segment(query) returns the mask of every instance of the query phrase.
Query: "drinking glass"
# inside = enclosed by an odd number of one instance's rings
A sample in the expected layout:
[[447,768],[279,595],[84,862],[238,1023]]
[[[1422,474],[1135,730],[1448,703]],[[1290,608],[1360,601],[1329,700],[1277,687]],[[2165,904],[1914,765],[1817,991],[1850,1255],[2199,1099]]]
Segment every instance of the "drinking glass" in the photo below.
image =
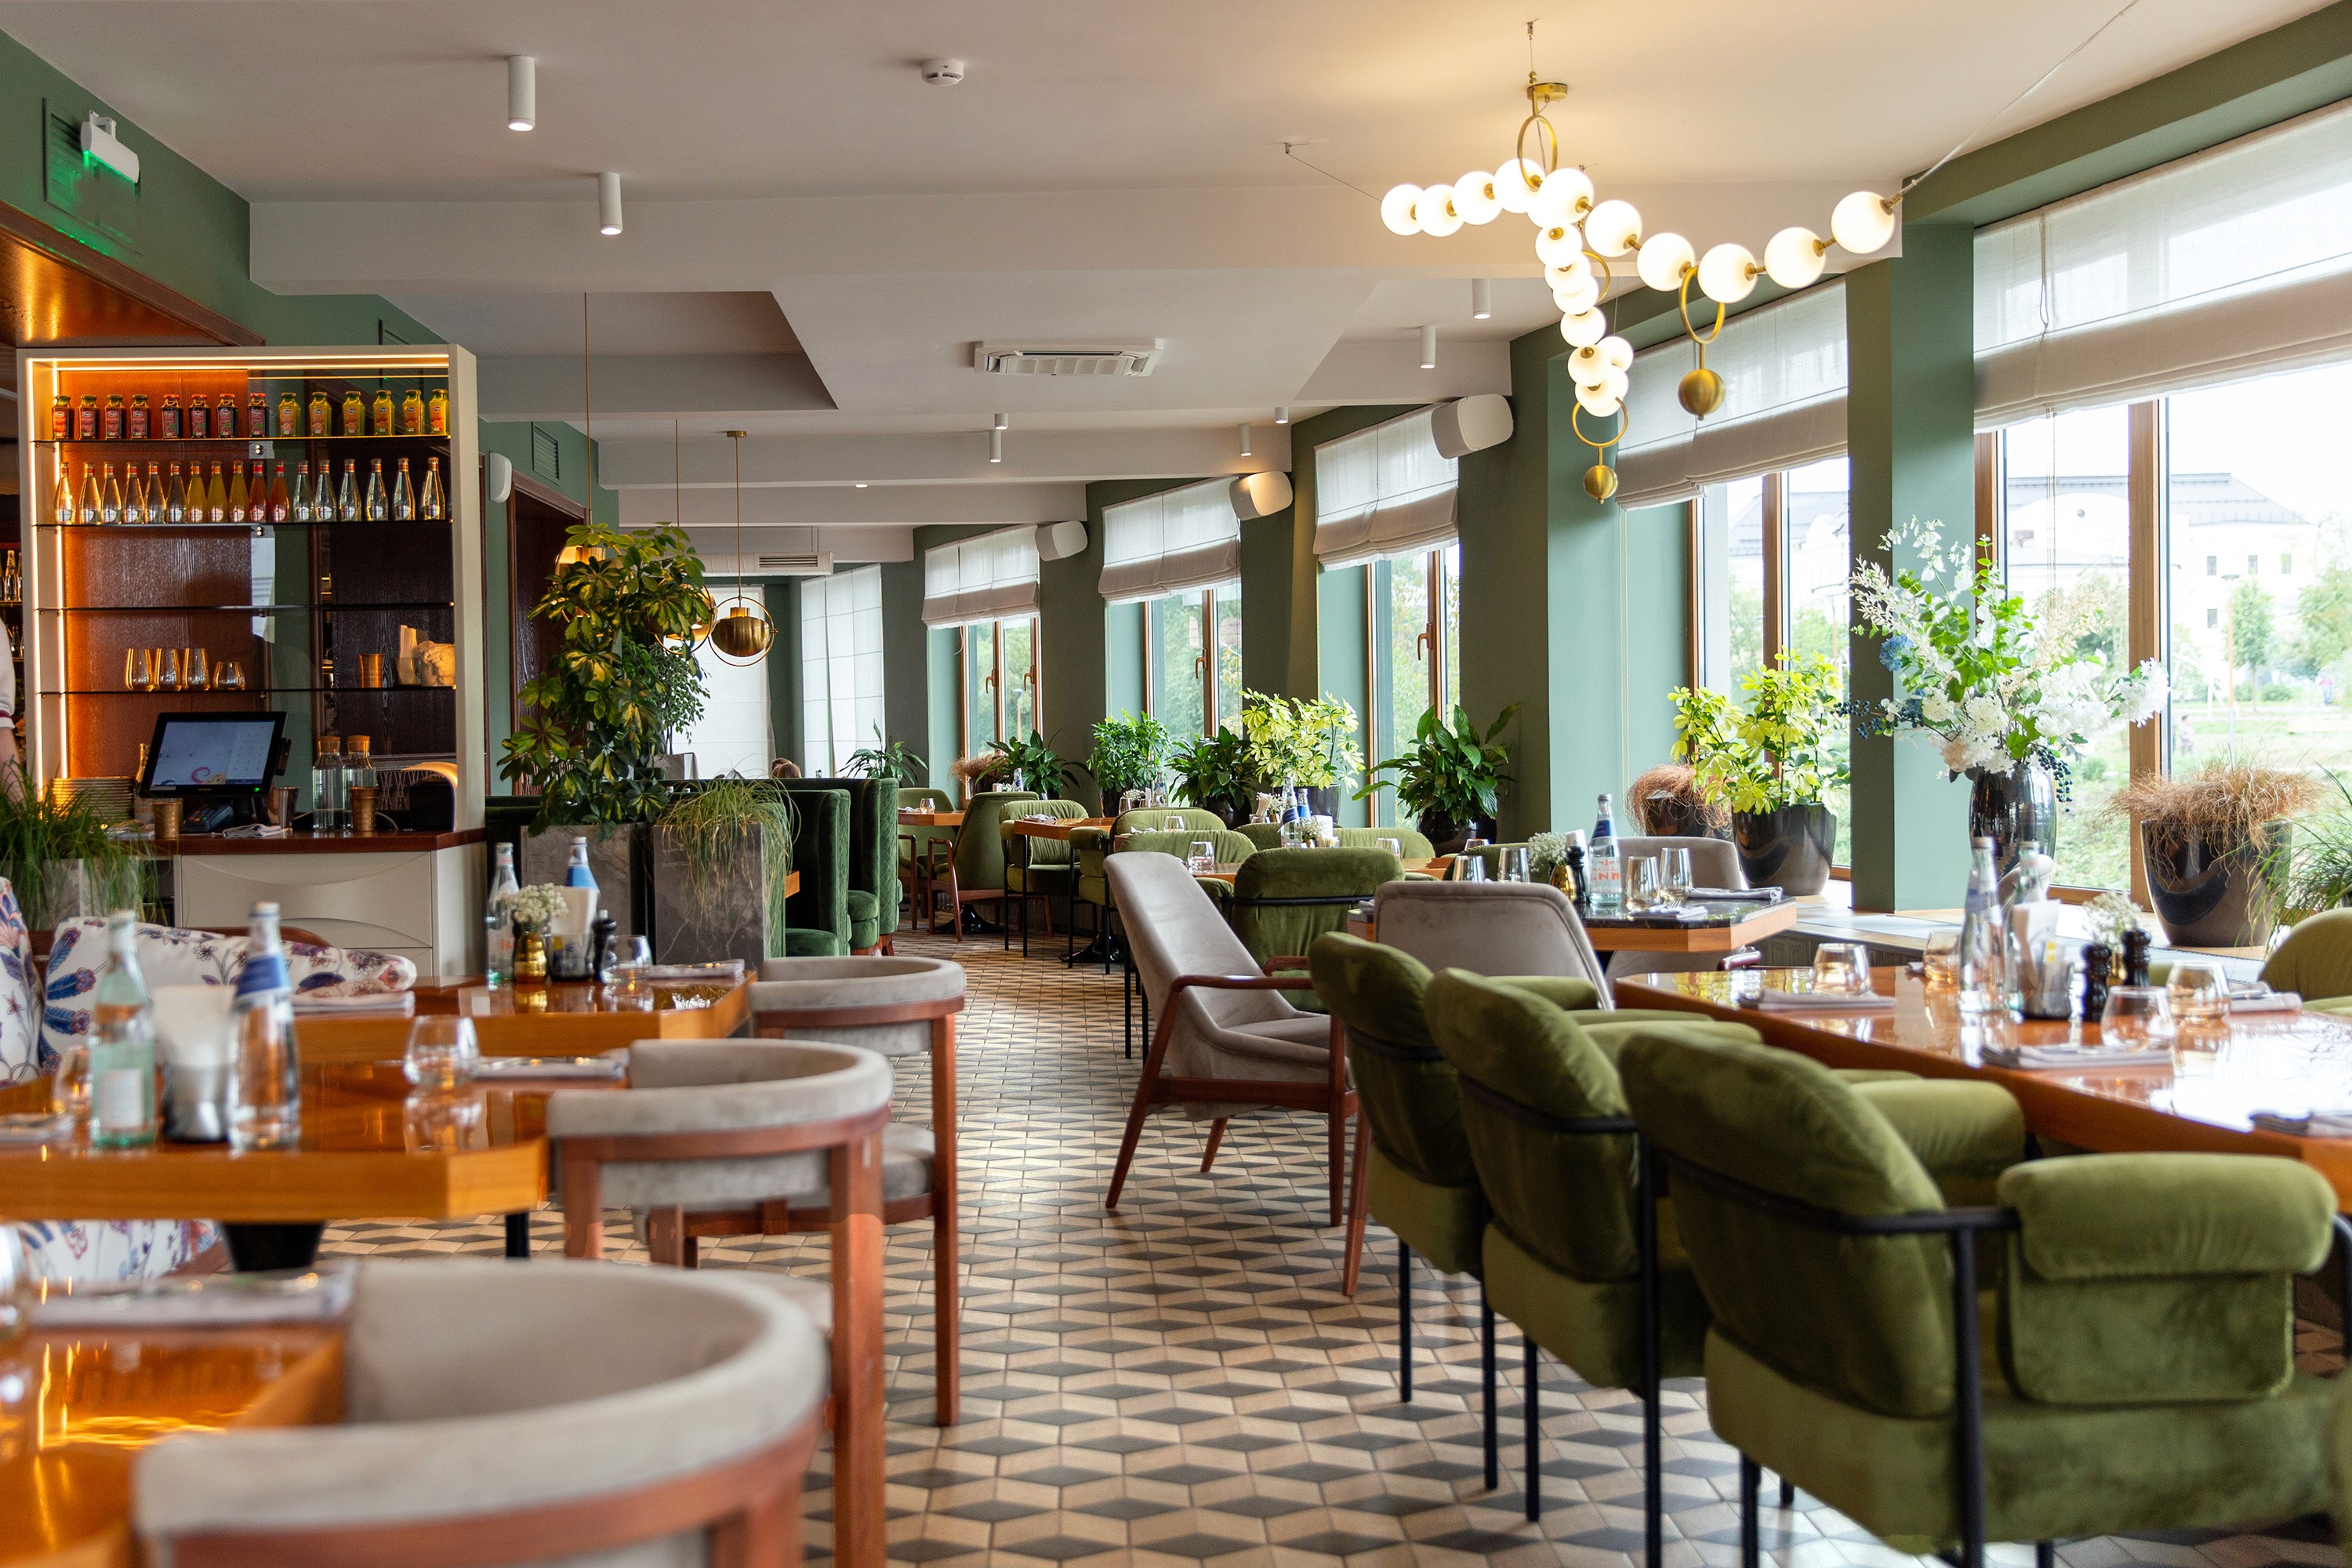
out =
[[221,663],[215,677],[214,689],[237,691],[246,689],[246,679],[240,661],[227,660]]
[[2207,1022],[2226,1018],[2229,1011],[2229,989],[2227,978],[2216,965],[2191,962],[2174,964],[2167,987],[2169,1008],[2174,1018],[2182,1022]]
[[1858,943],[1823,943],[1815,952],[1812,969],[1812,988],[1815,992],[1840,994],[1864,994],[1872,989],[1867,946]]
[[1672,904],[1678,906],[1685,901],[1693,885],[1693,875],[1689,849],[1685,847],[1666,847],[1660,851],[1661,867],[1665,892],[1671,896]]
[[135,647],[127,649],[124,681],[126,689],[133,691],[147,691],[152,689],[154,678],[144,649]]
[[641,933],[616,937],[613,959],[614,979],[625,994],[635,995],[647,985],[646,975],[652,965],[652,953],[649,939]]
[[2112,985],[2100,1023],[2102,1045],[2116,1049],[2141,1049],[2158,1045],[2169,1046],[2175,1033],[2166,988],[2157,986]]
[[191,647],[182,651],[182,676],[184,689],[201,692],[208,687],[207,660],[206,652],[204,648]]
[[408,1081],[423,1090],[455,1091],[471,1082],[479,1058],[473,1026],[468,1017],[454,1015],[426,1015],[413,1019],[404,1058],[404,1073]]
[[1467,882],[1485,882],[1490,880],[1484,858],[1468,852],[1466,848],[1465,852],[1454,860],[1455,879]]
[[1923,979],[1926,991],[1931,994],[1953,993],[1958,989],[1959,938],[1956,931],[1939,931],[1930,934],[1926,942],[1923,955]]
[[1661,883],[1657,859],[1654,855],[1628,858],[1623,866],[1623,904],[1628,912],[1646,912],[1657,908]]
[[90,1067],[88,1043],[63,1046],[52,1081],[52,1104],[54,1111],[71,1114],[78,1122],[87,1122],[90,1109]]
[[479,1089],[459,1094],[417,1093],[404,1101],[404,1147],[410,1152],[453,1152],[488,1147],[485,1096]]
[[1473,836],[1465,838],[1464,848],[1465,853],[1472,852],[1489,847],[1491,841],[1486,838]]
[[1207,839],[1192,839],[1189,844],[1187,860],[1188,868],[1196,876],[1213,873],[1216,867],[1213,841]]
[[37,1295],[30,1257],[20,1233],[12,1226],[0,1226],[0,1348],[24,1338],[30,1331],[33,1310]]
[[1530,849],[1523,845],[1504,847],[1500,852],[1500,881],[1524,883],[1531,879]]
[[165,691],[178,691],[182,686],[182,676],[177,649],[160,649],[161,659],[154,683],[154,689]]
[[1180,815],[1171,813],[1164,818],[1163,830],[1170,832],[1183,832],[1188,825],[1184,817]]
[[1401,838],[1384,836],[1376,839],[1377,847],[1387,851],[1402,859],[1402,847]]

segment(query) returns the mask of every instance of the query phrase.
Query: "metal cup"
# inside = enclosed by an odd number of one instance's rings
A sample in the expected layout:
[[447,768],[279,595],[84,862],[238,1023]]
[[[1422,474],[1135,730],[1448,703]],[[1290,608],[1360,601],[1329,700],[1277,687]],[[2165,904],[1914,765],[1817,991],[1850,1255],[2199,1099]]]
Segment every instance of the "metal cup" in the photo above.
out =
[[352,832],[355,835],[368,835],[376,832],[376,806],[379,785],[352,785],[349,790],[349,805]]
[[296,789],[286,786],[278,786],[269,789],[266,808],[266,819],[271,826],[290,827],[295,813]]
[[155,837],[159,840],[176,839],[180,835],[182,801],[177,798],[158,797],[152,801],[152,815]]

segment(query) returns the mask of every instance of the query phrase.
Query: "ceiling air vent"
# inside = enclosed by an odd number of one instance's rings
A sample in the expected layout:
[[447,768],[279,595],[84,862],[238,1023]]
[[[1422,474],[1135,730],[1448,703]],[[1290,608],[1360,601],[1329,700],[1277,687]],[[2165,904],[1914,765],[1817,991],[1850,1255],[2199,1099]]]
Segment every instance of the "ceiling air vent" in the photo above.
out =
[[1020,342],[985,342],[974,344],[974,368],[983,373],[1005,375],[1042,375],[1084,377],[1138,377],[1151,374],[1164,342],[1156,340]]
[[765,577],[832,574],[834,556],[830,551],[732,554],[714,553],[702,556],[706,579],[734,579],[740,577]]

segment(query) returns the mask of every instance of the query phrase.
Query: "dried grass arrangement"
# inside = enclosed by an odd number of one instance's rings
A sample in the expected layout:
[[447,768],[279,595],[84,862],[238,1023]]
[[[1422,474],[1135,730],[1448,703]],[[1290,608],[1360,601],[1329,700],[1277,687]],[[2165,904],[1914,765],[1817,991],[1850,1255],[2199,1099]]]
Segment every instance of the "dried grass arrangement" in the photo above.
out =
[[2322,782],[2307,773],[2235,762],[2210,763],[2189,775],[2149,776],[2135,779],[2116,794],[2104,815],[2111,819],[2122,816],[2145,826],[2156,849],[2169,852],[2198,841],[2215,856],[2253,837],[2264,824],[2300,816],[2316,808],[2326,796]]
[[[1696,769],[1684,763],[1662,763],[1650,768],[1634,779],[1628,795],[1632,817],[1643,835],[1669,836],[1685,832],[1687,822],[1703,821],[1710,832],[1724,833],[1730,826],[1730,812],[1725,802],[1706,800],[1699,788]],[[1659,812],[1652,802],[1660,795],[1667,798],[1656,804],[1667,809]]]
[[958,781],[963,785],[966,795],[987,788],[986,781],[992,778],[1003,766],[1005,759],[1000,752],[989,752],[960,757],[953,764],[951,771]]

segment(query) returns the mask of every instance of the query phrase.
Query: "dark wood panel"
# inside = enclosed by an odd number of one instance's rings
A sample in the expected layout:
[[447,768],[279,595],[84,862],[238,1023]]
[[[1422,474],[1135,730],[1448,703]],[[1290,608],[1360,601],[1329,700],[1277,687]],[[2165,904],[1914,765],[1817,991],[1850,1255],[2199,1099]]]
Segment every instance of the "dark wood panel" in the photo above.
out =
[[[517,694],[550,665],[561,646],[561,632],[553,623],[531,615],[547,592],[569,529],[583,520],[578,507],[518,477],[509,506],[509,567],[513,689]],[[513,722],[519,726],[525,715],[519,695],[513,706]]]

